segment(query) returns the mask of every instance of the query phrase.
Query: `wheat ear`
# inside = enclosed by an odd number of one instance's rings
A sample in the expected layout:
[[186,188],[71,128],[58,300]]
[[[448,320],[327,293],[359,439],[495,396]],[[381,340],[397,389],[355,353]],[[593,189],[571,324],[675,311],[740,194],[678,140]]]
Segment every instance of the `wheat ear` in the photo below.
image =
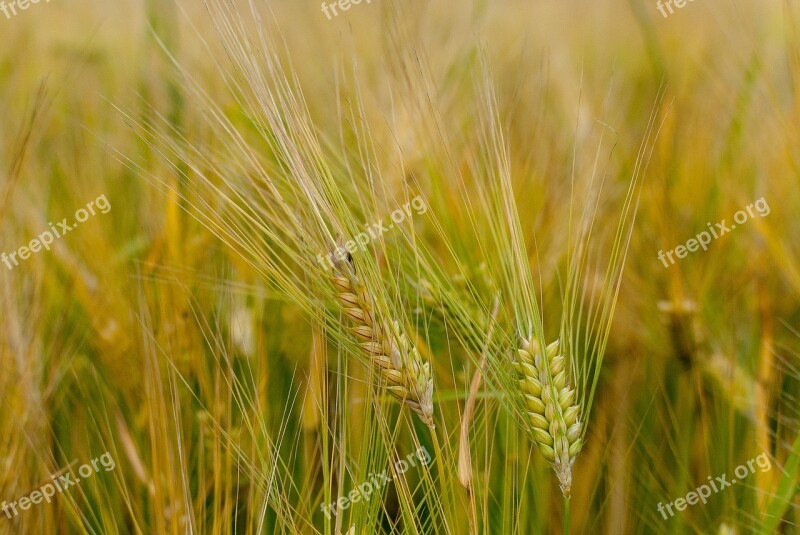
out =
[[366,288],[359,280],[351,263],[344,261],[335,265],[331,279],[337,291],[338,301],[353,325],[351,331],[359,341],[359,345],[385,381],[389,392],[410,407],[430,428],[434,428],[433,411],[433,381],[429,363],[423,360],[416,347],[409,340],[397,320],[384,321],[376,316],[369,293]]
[[559,353],[559,340],[548,345],[543,355],[536,340],[532,338],[528,340],[521,340],[517,352],[518,359],[514,364],[518,373],[518,382],[524,401],[524,409],[529,425],[530,432],[535,443],[556,472],[563,495],[569,498],[572,482],[572,465],[582,446],[582,433],[583,427],[580,417],[580,407],[576,402],[576,390],[570,384],[565,356]]

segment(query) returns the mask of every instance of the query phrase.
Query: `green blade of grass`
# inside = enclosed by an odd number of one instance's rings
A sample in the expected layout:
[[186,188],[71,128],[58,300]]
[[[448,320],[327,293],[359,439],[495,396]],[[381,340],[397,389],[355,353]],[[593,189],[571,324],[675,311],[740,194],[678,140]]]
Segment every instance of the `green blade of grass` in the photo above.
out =
[[789,457],[784,467],[783,476],[780,481],[777,491],[772,500],[767,507],[761,528],[760,535],[772,535],[777,532],[777,527],[786,513],[793,498],[797,492],[798,477],[800,470],[800,432],[795,439],[791,449]]

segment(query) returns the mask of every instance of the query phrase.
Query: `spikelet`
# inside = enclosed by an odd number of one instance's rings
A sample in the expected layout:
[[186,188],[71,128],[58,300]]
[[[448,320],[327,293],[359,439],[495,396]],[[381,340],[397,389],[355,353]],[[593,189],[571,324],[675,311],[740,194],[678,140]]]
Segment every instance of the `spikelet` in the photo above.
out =
[[433,381],[429,363],[424,361],[416,348],[410,341],[397,321],[386,321],[376,316],[369,293],[366,288],[359,280],[351,263],[346,260],[335,265],[331,279],[336,289],[339,303],[353,325],[350,330],[359,341],[363,352],[377,369],[392,395],[405,403],[430,427],[434,428],[433,411]]
[[582,437],[583,425],[580,418],[580,407],[576,402],[576,390],[570,385],[565,355],[559,354],[559,340],[548,345],[543,357],[536,339],[521,340],[517,352],[517,361],[513,363],[518,373],[518,382],[523,400],[524,411],[529,424],[528,429],[535,443],[556,472],[563,495],[569,498],[572,482],[572,465],[582,446]]

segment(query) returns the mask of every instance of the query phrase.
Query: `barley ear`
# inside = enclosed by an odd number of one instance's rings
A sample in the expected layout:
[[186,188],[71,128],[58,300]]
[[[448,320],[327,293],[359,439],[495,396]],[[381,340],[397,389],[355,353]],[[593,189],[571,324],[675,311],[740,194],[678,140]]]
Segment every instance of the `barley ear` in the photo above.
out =
[[392,320],[388,321],[376,316],[369,293],[366,288],[359,280],[351,263],[344,261],[335,265],[331,280],[336,289],[339,303],[352,325],[351,331],[358,341],[363,353],[376,368],[387,385],[388,391],[415,411],[425,424],[433,429],[433,379],[429,363],[423,360],[417,349],[404,332],[398,321]]
[[582,446],[582,437],[583,425],[581,421],[580,407],[576,402],[576,390],[570,383],[565,355],[559,353],[559,340],[549,344],[543,355],[536,339],[520,340],[514,365],[518,374],[518,383],[523,401],[524,412],[533,441],[551,464],[559,480],[561,490],[565,497],[570,497],[572,478],[572,465]]

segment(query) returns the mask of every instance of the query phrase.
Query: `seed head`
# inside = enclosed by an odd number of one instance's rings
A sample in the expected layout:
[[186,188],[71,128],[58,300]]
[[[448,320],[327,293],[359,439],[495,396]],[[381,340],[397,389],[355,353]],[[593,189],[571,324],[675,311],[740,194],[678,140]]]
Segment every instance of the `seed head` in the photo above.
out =
[[531,438],[556,472],[563,495],[569,498],[572,481],[572,465],[582,446],[582,423],[580,419],[580,406],[576,404],[576,392],[570,383],[565,355],[559,353],[559,340],[553,341],[543,353],[535,339],[521,340],[517,352],[517,359],[514,363],[517,373],[520,392]]
[[430,428],[434,427],[433,412],[433,381],[429,363],[423,360],[416,347],[411,342],[398,321],[377,317],[368,291],[356,275],[352,263],[345,261],[334,265],[334,273],[331,280],[336,289],[339,304],[352,325],[350,330],[359,343],[362,351],[373,364],[385,382],[390,393],[410,407]]

